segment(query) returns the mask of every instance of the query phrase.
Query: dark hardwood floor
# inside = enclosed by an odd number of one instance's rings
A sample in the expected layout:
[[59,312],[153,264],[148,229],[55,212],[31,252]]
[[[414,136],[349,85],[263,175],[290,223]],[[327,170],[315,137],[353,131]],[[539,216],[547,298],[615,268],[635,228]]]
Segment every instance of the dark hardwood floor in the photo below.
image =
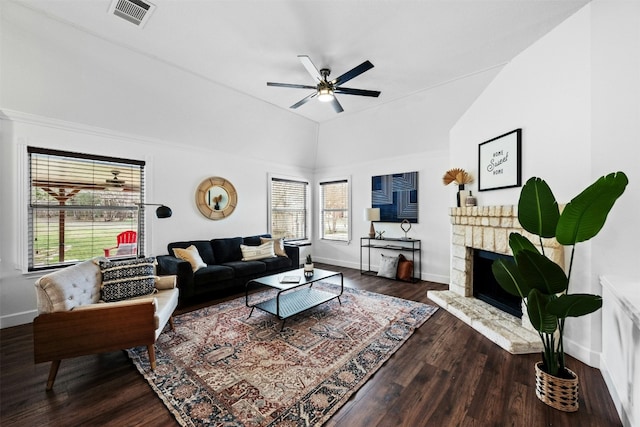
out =
[[[575,413],[564,413],[544,405],[535,396],[533,364],[540,359],[539,355],[511,355],[444,310],[439,309],[325,425],[330,426],[511,426],[598,427],[622,425],[599,370],[591,368],[569,357],[568,365],[580,377],[580,410]],[[53,391],[45,392],[49,364],[33,364],[32,325],[22,325],[0,330],[0,422],[1,426],[176,426],[176,421],[139,373],[123,351],[63,360]],[[427,282],[413,284],[360,275],[358,270],[319,265],[319,267],[343,271],[348,286],[427,303],[427,289],[445,289],[443,285]],[[198,306],[180,307],[179,312],[190,311]],[[221,300],[213,300],[204,305],[214,304]]]

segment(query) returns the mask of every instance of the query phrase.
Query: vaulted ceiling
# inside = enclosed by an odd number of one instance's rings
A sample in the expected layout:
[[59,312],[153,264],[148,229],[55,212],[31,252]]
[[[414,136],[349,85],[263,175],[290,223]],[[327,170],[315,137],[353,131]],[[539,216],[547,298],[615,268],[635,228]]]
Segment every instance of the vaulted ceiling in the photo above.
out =
[[[586,4],[588,0],[333,0],[150,0],[155,7],[143,26],[137,26],[111,13],[112,0],[11,0],[43,12],[53,18],[132,50],[157,59],[209,80],[285,109],[314,91],[307,89],[268,87],[266,81],[311,85],[315,84],[296,56],[307,54],[318,68],[330,68],[334,78],[368,59],[375,67],[353,79],[344,86],[383,92],[378,98],[337,95],[346,115],[394,101],[504,64],[539,38]],[[291,112],[320,123],[337,117],[337,113],[328,105],[314,99]]]

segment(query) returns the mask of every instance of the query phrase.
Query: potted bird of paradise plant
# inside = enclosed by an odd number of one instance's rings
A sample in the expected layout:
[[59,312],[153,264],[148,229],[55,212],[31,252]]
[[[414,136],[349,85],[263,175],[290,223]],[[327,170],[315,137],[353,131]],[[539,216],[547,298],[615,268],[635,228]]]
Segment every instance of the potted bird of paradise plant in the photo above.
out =
[[[557,409],[572,412],[578,410],[578,377],[566,367],[563,338],[566,318],[591,314],[602,307],[602,298],[597,295],[581,293],[569,294],[569,287],[576,244],[593,238],[603,227],[607,217],[617,199],[622,195],[628,183],[628,177],[621,171],[601,177],[575,197],[561,210],[549,186],[543,179],[536,177],[530,178],[521,190],[518,206],[518,219],[523,229],[539,238],[540,252],[533,242],[520,233],[510,233],[509,243],[515,261],[500,259],[493,262],[492,271],[497,281],[504,290],[524,299],[530,321],[539,334],[543,344],[543,361],[536,363],[536,394],[540,400]],[[555,238],[559,244],[570,247],[570,261],[566,271],[545,255],[542,238]]]

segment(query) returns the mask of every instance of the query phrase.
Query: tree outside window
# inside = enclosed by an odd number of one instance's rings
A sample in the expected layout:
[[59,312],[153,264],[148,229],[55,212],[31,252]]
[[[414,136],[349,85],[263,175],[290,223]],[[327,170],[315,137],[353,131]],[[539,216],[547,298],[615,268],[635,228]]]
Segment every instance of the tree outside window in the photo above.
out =
[[342,179],[329,181],[320,182],[320,230],[322,239],[341,241],[350,241],[350,184],[348,179]]
[[308,222],[309,183],[302,180],[276,178],[272,176],[270,184],[270,233],[274,236],[283,237],[287,240],[304,240],[309,238],[307,220]]
[[[126,248],[117,248],[117,237],[122,231],[138,231],[138,206],[143,200],[144,161],[138,161],[32,147],[28,147],[30,195],[28,208],[29,222],[29,271],[51,268],[72,264],[109,253],[110,257],[130,257],[136,254],[136,247],[143,242],[143,230],[139,230],[141,235]],[[115,250],[105,251],[108,247]]]

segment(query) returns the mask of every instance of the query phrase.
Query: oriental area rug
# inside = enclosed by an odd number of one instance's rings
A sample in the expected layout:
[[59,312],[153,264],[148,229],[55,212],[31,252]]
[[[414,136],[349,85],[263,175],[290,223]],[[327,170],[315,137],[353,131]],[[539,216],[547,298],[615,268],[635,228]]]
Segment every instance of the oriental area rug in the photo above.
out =
[[[244,297],[176,316],[174,320],[175,331],[166,328],[156,343],[157,368],[151,372],[146,346],[128,350],[130,358],[182,426],[318,426],[330,418],[438,308],[429,305],[346,287],[342,296],[288,319],[281,331],[282,321],[276,317],[257,309],[249,316],[251,309],[246,306]],[[273,297],[272,290],[251,295],[251,302]],[[339,286],[316,282],[316,286],[339,294]]]

